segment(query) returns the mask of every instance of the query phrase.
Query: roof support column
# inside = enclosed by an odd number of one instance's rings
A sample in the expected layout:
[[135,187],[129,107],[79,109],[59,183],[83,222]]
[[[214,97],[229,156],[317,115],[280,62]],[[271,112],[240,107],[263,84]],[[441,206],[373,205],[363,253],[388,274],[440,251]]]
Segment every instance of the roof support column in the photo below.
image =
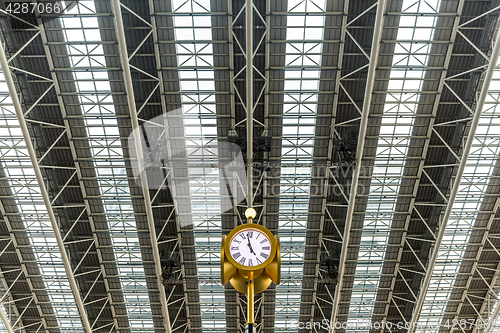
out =
[[135,131],[139,126],[131,75],[130,65],[128,59],[127,48],[121,11],[121,5],[119,0],[111,0],[113,17],[114,17],[115,29],[118,42],[119,52],[123,72],[129,110],[130,114],[133,133],[134,137],[135,147],[129,147],[129,149],[135,149],[137,157],[143,192],[152,249],[155,266],[155,272],[158,289],[160,293],[160,299],[165,328],[168,333],[172,333],[168,310],[167,299],[164,287],[161,278],[161,264],[156,235],[156,230],[153,215],[151,200],[144,168],[143,152],[139,136],[139,131]]
[[47,189],[45,185],[35,150],[33,146],[25,119],[23,113],[22,107],[17,93],[3,45],[0,45],[0,62],[13,103],[16,114],[23,136],[40,190],[55,236],[68,279],[72,289],[73,293],[81,318],[84,328],[87,333],[92,333],[92,329],[76,282],[68,255],[66,251],[60,230],[55,216]]
[[253,0],[246,0],[246,79],[246,100],[247,122],[247,162],[248,166],[247,171],[247,204],[248,208],[252,208],[253,204],[253,107],[253,32]]
[[[488,66],[479,98],[475,110],[470,129],[457,172],[442,221],[439,230],[436,241],[422,286],[421,286],[418,298],[415,304],[410,323],[411,325],[407,333],[413,333],[415,329],[431,280],[439,252],[446,229],[458,192],[460,184],[471,149],[482,111],[488,92],[500,52],[500,33],[497,33],[497,37],[495,43]],[[497,307],[492,315],[500,314],[500,307]],[[488,330],[484,332],[490,332]]]
[[[411,326],[407,333],[413,333],[425,300],[425,296],[427,293],[439,252],[448,223],[458,192],[462,178],[472,146],[483,108],[490,85],[495,69],[500,51],[500,33],[497,32],[497,36],[490,59],[479,98],[476,105],[476,109],[472,121],[469,134],[463,150],[462,156],[448,201],[439,230],[429,263],[420,292],[411,317]],[[494,319],[500,312],[500,307],[497,306],[493,314]],[[489,333],[490,328],[485,331]]]
[[[343,282],[343,278],[347,256],[347,252],[350,238],[350,231],[352,223],[358,184],[361,168],[362,158],[364,147],[364,143],[367,130],[369,112],[371,104],[372,94],[375,78],[375,71],[377,67],[382,30],[383,30],[384,14],[387,0],[379,0],[378,2],[376,14],[368,72],[360,125],[357,149],[356,152],[355,167],[352,180],[345,223],[342,247],[338,272],[338,283],[334,295],[330,324],[337,322],[338,309]],[[333,333],[335,330],[334,325],[330,325],[330,332]]]

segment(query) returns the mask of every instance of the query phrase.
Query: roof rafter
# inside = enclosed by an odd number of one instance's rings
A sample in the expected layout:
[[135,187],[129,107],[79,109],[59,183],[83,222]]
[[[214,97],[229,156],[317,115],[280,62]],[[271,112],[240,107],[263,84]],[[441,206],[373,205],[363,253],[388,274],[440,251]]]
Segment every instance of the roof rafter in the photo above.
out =
[[36,153],[32,143],[24,113],[18,95],[5,52],[4,46],[0,46],[0,61],[2,68],[14,106],[17,118],[19,122],[29,155],[45,206],[51,223],[66,272],[83,324],[87,333],[92,333],[92,326],[89,320],[73,271],[65,246],[63,239],[52,205],[52,201],[49,196],[43,177]]
[[[51,72],[51,78],[54,84],[54,88],[58,96],[57,100],[58,100],[59,107],[64,118],[65,135],[67,135],[72,156],[75,162],[76,173],[79,180],[83,179],[83,177],[74,143],[72,141],[72,133],[70,124],[67,118],[66,107],[61,96],[60,83],[57,76],[52,58],[52,53],[47,43],[47,36],[42,19],[38,18],[37,21],[39,25],[40,33],[41,38],[44,44],[44,49],[48,65]],[[100,263],[100,268],[104,283],[107,293],[108,301],[114,315],[116,316],[116,310],[115,310],[109,288],[109,284],[106,280],[106,273],[102,259],[102,256],[100,252],[100,242],[97,234],[93,232],[93,239]],[[88,198],[84,182],[82,181],[79,186],[85,206],[84,209],[92,226],[93,230],[96,229],[93,221],[92,212]],[[116,317],[113,320],[115,329],[119,332],[120,328]],[[44,154],[48,154],[49,150]]]
[[[457,9],[457,15],[454,21],[453,28],[450,38],[450,44],[447,49],[443,68],[447,69],[450,63],[450,61],[453,55],[453,49],[458,27],[459,27],[460,19],[461,14],[465,0],[460,0]],[[444,88],[444,82],[446,78],[446,71],[443,71],[440,77],[440,82],[437,91],[436,97],[433,103],[432,117],[429,121],[429,127],[427,133],[427,138],[432,135],[433,128],[435,125],[435,117],[441,100],[442,92]],[[422,186],[420,179],[421,175],[424,171],[424,164],[430,142],[430,140],[426,140],[422,152],[422,158],[419,164],[413,189],[411,193],[416,194],[419,187]],[[389,293],[386,303],[383,320],[387,320],[389,310],[392,300],[392,293]],[[413,196],[409,205],[406,219],[409,220],[412,215],[412,211],[415,210],[419,214],[414,205],[415,201],[415,197]],[[399,272],[399,266],[395,268],[392,279],[392,285],[394,285],[395,281],[398,277],[399,273],[404,282],[408,287],[408,283],[405,279],[400,271]],[[403,249],[408,235],[405,231],[403,235],[402,245],[399,250],[398,259],[399,263],[403,254]]]
[[[448,222],[452,212],[453,206],[459,190],[460,184],[472,146],[474,138],[481,116],[490,85],[495,69],[497,60],[500,53],[500,34],[498,34],[490,59],[479,98],[476,105],[474,116],[472,121],[467,139],[453,185],[442,220],[429,263],[427,267],[427,272],[425,275],[424,280],[414,307],[412,317],[410,323],[417,323],[433,273],[434,268],[436,264],[439,252],[445,233]],[[415,325],[411,325],[408,333],[413,333],[415,329]]]
[[143,193],[145,206],[155,266],[155,273],[159,292],[164,324],[167,333],[171,333],[172,331],[168,309],[167,298],[161,279],[162,274],[161,269],[161,263],[159,251],[150,195],[148,186],[148,182],[145,177],[143,152],[140,138],[135,130],[139,128],[138,117],[133,87],[127,47],[125,37],[125,33],[121,9],[121,4],[120,0],[112,0],[112,10],[118,42],[120,59],[122,66],[127,97],[128,104],[132,125],[136,154],[138,161],[139,173],[142,181],[143,189]]
[[[167,103],[165,97],[165,87],[164,83],[165,81],[161,67],[161,56],[158,43],[159,40],[158,35],[158,27],[155,15],[154,0],[148,0],[151,25],[155,56],[156,66],[158,78],[158,90],[160,94],[161,104],[163,112],[166,113],[167,109]],[[189,301],[186,284],[182,283],[184,299],[183,303],[187,314],[191,314],[189,306],[190,302]],[[175,246],[179,246],[179,254],[182,262],[187,262],[184,258],[183,246],[182,239],[178,239],[179,243]],[[170,173],[171,181],[170,185],[172,193],[176,193],[175,182],[173,180],[175,177],[174,172]],[[174,223],[175,221],[177,233],[181,233],[181,230],[176,212],[175,211]],[[187,317],[187,324],[186,328],[190,331],[192,327],[191,318]],[[181,268],[182,272],[181,276],[184,280],[186,277],[186,269],[183,264]],[[171,147],[167,146],[169,156],[172,156]],[[156,193],[152,200],[152,204],[153,204],[157,195]],[[174,206],[173,211],[177,210]],[[168,219],[165,223],[169,223]],[[180,306],[179,312],[182,308]]]
[[[343,277],[349,244],[351,228],[355,205],[355,201],[358,189],[358,185],[361,169],[361,165],[364,149],[364,142],[368,125],[368,116],[370,111],[373,88],[375,80],[375,72],[378,64],[379,50],[384,21],[384,13],[387,0],[379,0],[377,3],[377,9],[373,37],[372,46],[370,54],[370,60],[361,116],[361,120],[356,151],[355,168],[353,173],[349,200],[347,210],[342,243],[342,247],[338,272],[338,283],[334,293],[332,311],[330,323],[335,323],[337,319],[340,297],[343,281]],[[330,333],[333,333],[335,329],[334,325],[331,325]]]

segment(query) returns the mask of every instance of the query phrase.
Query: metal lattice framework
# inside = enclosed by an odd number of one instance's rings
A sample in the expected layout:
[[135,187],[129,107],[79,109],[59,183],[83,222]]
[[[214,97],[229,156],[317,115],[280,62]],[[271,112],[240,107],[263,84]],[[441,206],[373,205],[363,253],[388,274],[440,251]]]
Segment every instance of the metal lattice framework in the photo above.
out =
[[[257,222],[280,235],[282,248],[282,282],[256,297],[258,332],[488,332],[499,329],[480,325],[499,318],[500,228],[500,108],[499,26],[500,0],[143,0],[80,0],[67,14],[9,13],[7,6],[14,1],[1,1],[0,153],[0,329],[9,333],[176,332],[242,332],[246,319],[246,297],[220,282],[220,238],[242,222],[247,204],[257,209]],[[161,187],[145,187],[150,181],[139,130],[161,117],[165,121],[157,126],[162,136],[185,143],[161,147],[170,154],[181,154],[187,164],[162,168]],[[219,160],[199,152],[205,144],[225,140],[240,145],[250,177],[245,179],[235,174],[220,178],[197,165],[201,156],[214,165]],[[253,183],[251,200],[237,202],[221,214],[225,200],[248,190],[247,180]],[[352,323],[348,326],[325,327],[324,323]],[[182,118],[165,116],[182,108]],[[392,328],[376,326],[379,322],[392,323]],[[175,132],[178,121],[184,130]],[[137,165],[142,179],[133,170]]]

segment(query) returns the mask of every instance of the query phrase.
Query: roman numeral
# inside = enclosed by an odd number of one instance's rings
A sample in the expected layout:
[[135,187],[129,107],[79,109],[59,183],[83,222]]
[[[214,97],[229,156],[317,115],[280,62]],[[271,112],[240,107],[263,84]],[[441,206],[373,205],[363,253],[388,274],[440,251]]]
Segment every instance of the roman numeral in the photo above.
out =
[[266,246],[261,248],[264,250],[270,250],[270,247],[268,246]]
[[231,246],[231,250],[238,250],[239,248],[235,246]]
[[249,259],[248,267],[249,266],[253,266],[253,262],[252,259]]
[[242,239],[245,239],[245,235],[242,233],[241,232],[240,237],[242,237]]
[[260,244],[262,244],[268,241],[269,240],[265,239],[261,241]]
[[263,263],[257,258],[256,259],[258,263],[259,264]]
[[266,259],[268,258],[268,255],[264,253],[262,253],[259,255]]
[[249,238],[253,238],[253,231],[249,231],[248,233],[247,231],[247,237]]
[[238,252],[234,254],[233,257],[235,260],[241,256],[241,254],[242,253]]
[[256,239],[256,240],[260,237],[260,233],[258,233]]
[[244,265],[246,259],[247,258],[243,257],[242,258],[239,262],[240,264]]
[[233,240],[239,244],[242,243],[236,239]]

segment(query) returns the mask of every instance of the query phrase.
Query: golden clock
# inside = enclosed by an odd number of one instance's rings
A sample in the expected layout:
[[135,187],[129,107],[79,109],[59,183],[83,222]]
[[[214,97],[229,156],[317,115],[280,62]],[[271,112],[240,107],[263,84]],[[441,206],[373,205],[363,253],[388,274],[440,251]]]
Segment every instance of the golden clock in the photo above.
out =
[[254,324],[254,295],[265,291],[271,283],[280,284],[281,255],[279,237],[272,234],[268,229],[261,225],[251,223],[256,215],[256,211],[250,207],[245,212],[245,216],[249,219],[249,223],[241,225],[232,230],[227,236],[222,235],[221,254],[221,282],[224,286],[229,281],[237,291],[247,294],[247,315],[248,321],[245,327],[246,332],[256,332],[256,327]]
[[246,284],[247,280],[251,275],[255,280],[255,293],[259,293],[268,288],[271,282],[280,283],[281,254],[280,250],[279,237],[272,234],[268,229],[261,225],[252,223],[240,225],[231,231],[227,236],[223,236],[221,250],[221,283],[226,284],[229,280],[235,289],[246,294]]

